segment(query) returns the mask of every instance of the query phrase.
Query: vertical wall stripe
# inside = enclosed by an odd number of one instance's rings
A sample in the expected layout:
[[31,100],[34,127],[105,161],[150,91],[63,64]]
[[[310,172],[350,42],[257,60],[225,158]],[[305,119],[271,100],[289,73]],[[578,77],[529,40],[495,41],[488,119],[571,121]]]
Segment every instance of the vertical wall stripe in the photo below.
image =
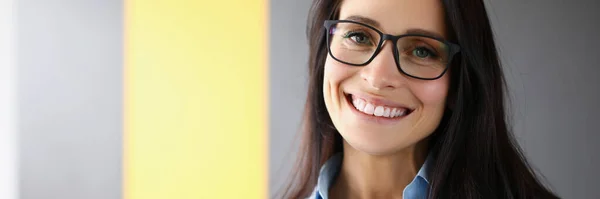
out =
[[269,139],[270,143],[269,158],[269,181],[270,195],[276,197],[281,194],[287,183],[296,158],[300,142],[300,132],[303,110],[306,100],[308,73],[308,43],[306,37],[306,21],[312,1],[306,0],[302,1],[294,0],[270,0],[270,30],[269,63],[273,67],[269,67],[270,82],[269,89],[270,93],[269,106],[270,115],[269,128]]
[[17,114],[18,144],[18,190],[20,199],[58,198],[63,199],[110,199],[122,197],[122,164],[123,108],[123,0],[15,0],[15,36],[16,88],[16,96],[18,100]]
[[201,198],[267,198],[267,76],[267,1],[262,0],[202,1],[169,0],[156,1],[126,0],[126,53],[125,108],[124,199]]
[[13,0],[0,0],[0,198],[7,199],[17,199],[17,149],[16,145],[17,141],[17,137],[15,119],[16,115],[15,108],[16,104],[15,95],[15,83],[16,69],[14,59],[14,20],[13,16],[14,4]]

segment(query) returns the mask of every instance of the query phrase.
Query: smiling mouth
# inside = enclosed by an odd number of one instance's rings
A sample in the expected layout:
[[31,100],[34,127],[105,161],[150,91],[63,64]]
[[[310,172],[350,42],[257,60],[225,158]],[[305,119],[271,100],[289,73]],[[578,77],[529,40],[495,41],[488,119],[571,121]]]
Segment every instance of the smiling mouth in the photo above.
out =
[[367,100],[354,95],[345,93],[346,99],[349,105],[354,108],[354,110],[367,116],[384,119],[389,119],[394,120],[402,118],[410,115],[413,111],[412,109],[405,107],[397,107],[384,105],[371,102]]

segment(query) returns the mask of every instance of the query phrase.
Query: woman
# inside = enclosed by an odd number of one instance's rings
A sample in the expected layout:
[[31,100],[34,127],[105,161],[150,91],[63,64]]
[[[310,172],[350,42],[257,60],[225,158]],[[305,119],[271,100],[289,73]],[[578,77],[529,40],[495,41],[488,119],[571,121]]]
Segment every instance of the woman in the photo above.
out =
[[417,1],[399,0],[314,0],[307,30],[310,48],[309,70],[310,81],[305,113],[302,148],[293,178],[283,198],[541,198],[557,198],[539,182],[521,153],[507,126],[504,104],[505,84],[484,4],[481,0],[421,0]]

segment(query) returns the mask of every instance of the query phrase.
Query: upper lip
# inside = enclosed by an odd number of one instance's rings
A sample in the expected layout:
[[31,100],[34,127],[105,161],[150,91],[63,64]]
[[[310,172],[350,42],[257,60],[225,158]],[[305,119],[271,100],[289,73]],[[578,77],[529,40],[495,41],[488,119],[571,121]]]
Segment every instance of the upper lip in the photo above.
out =
[[372,104],[376,106],[385,106],[393,108],[405,108],[411,110],[413,110],[413,108],[401,103],[385,99],[385,98],[378,97],[374,95],[363,93],[345,93],[348,95],[353,95],[359,98],[363,99]]

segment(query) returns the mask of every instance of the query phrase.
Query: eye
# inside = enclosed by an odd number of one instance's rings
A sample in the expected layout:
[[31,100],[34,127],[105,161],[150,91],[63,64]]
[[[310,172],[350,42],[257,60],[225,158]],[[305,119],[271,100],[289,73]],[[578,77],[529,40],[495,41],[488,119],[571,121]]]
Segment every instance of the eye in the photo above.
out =
[[416,47],[412,52],[413,55],[420,58],[426,58],[435,56],[434,53],[430,52],[432,51],[424,47]]
[[370,37],[364,33],[360,32],[348,32],[344,38],[349,38],[354,42],[359,44],[370,45],[372,44],[370,40]]

